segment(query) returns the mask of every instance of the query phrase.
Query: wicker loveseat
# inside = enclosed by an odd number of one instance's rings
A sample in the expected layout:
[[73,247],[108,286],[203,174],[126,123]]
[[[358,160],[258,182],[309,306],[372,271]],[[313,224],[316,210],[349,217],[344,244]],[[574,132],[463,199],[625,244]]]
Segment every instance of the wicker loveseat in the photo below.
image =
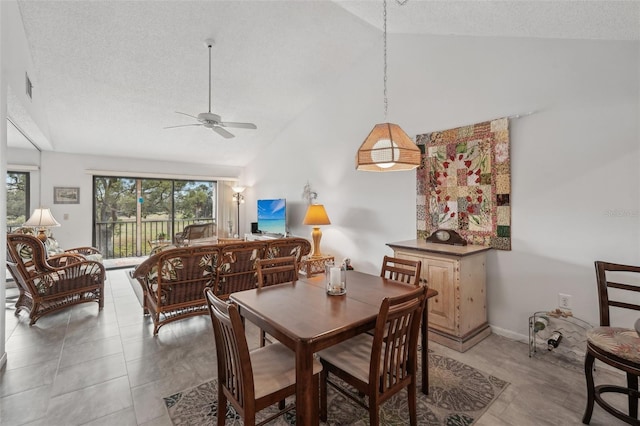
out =
[[272,240],[165,248],[152,255],[135,269],[131,274],[142,285],[144,304],[144,314],[151,315],[154,325],[154,335],[163,324],[192,316],[208,314],[204,291],[205,287],[211,287],[218,297],[225,299],[232,293],[257,287],[256,261],[259,259],[294,255],[299,261],[311,251],[310,242],[302,238],[282,238]]

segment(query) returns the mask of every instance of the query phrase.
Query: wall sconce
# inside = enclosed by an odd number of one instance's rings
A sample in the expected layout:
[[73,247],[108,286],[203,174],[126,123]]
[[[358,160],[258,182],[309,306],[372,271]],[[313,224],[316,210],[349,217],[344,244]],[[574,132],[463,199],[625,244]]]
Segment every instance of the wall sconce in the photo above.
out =
[[239,237],[240,233],[240,204],[245,202],[244,197],[242,194],[246,188],[243,186],[233,186],[232,189],[234,193],[232,199],[236,202],[237,208],[237,218],[236,231],[237,229],[236,237]]

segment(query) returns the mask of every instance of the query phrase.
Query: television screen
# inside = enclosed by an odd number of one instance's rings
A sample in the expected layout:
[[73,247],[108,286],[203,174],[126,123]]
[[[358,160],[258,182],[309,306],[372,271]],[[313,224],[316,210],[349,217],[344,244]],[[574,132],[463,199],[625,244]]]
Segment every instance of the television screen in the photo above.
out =
[[286,199],[263,199],[257,201],[257,210],[258,228],[260,232],[265,233],[279,234],[286,235]]

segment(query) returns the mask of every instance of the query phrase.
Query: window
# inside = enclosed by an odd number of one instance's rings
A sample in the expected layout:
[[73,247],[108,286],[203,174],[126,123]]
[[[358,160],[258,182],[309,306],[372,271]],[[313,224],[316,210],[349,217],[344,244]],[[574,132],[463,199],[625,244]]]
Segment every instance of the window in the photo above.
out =
[[163,179],[150,179],[94,176],[94,244],[106,258],[119,258],[146,255],[156,245],[173,241],[175,234],[182,231],[185,226],[193,223],[216,222],[216,181],[194,181]]
[[11,231],[21,227],[24,222],[28,219],[30,210],[29,201],[30,176],[28,172],[13,172],[9,171],[6,176],[7,198],[7,230]]

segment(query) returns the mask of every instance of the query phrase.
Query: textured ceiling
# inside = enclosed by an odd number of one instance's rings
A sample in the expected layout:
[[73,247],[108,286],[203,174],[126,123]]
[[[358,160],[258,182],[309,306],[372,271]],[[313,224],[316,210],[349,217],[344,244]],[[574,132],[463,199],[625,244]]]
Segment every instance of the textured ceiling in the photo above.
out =
[[[365,53],[381,47],[382,1],[37,1],[18,1],[34,65],[34,94],[44,102],[47,122],[39,125],[49,133],[39,146],[54,151],[244,166],[324,90]],[[409,1],[403,6],[389,0],[389,32],[457,35],[632,40],[640,39],[640,10],[638,1]],[[237,138],[225,139],[203,127],[162,128],[195,122],[177,111],[195,115],[208,110],[208,52],[203,40],[213,37],[217,43],[213,48],[213,88],[212,111],[227,121],[246,121],[256,123],[258,130],[230,129]],[[34,126],[27,117],[21,117],[20,106],[8,99],[9,116],[20,126]]]

